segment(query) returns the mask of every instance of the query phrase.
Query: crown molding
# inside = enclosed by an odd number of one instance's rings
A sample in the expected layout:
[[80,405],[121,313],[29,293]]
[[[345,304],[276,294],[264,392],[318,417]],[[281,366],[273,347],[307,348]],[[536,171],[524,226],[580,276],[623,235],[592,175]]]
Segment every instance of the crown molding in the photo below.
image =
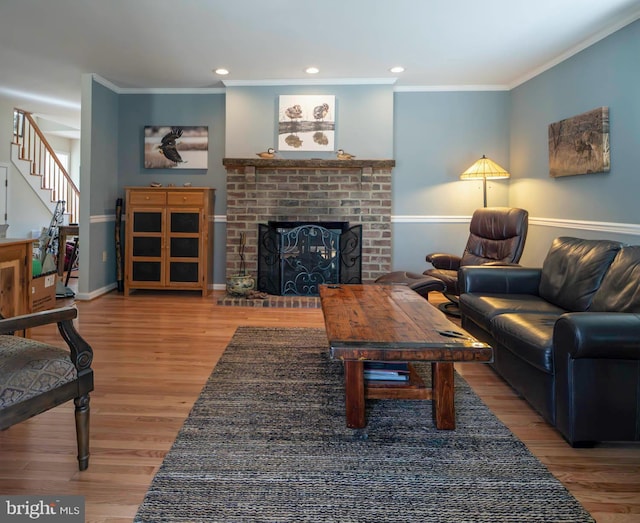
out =
[[110,90],[118,94],[121,88],[116,85],[103,77],[95,73],[92,73],[91,76],[94,81],[100,84]]
[[117,94],[224,94],[227,87],[275,86],[302,86],[307,85],[311,86],[324,85],[393,85],[397,80],[397,78],[374,78],[316,79],[312,80],[302,79],[258,80],[252,81],[246,80],[231,80],[223,81],[224,87],[218,88],[127,88],[118,86],[97,74],[93,73],[92,76],[94,80]]
[[409,85],[403,86],[394,86],[394,92],[454,92],[471,91],[475,92],[488,91],[507,91],[511,88],[507,85],[435,85],[429,86]]
[[224,85],[228,87],[263,86],[297,86],[338,85],[394,85],[398,78],[352,78],[322,79],[285,79],[263,80],[223,80]]
[[188,95],[217,94],[222,94],[226,93],[226,88],[120,88],[118,94],[169,94]]
[[93,72],[92,76],[93,80],[114,92],[117,94],[224,94],[227,90],[223,88],[128,88],[120,87],[106,79]]
[[509,85],[509,89],[513,89],[537,76],[550,69],[598,42],[639,19],[640,19],[640,8],[636,8],[621,19],[619,19],[606,28],[596,33],[550,61],[537,68],[530,71]]

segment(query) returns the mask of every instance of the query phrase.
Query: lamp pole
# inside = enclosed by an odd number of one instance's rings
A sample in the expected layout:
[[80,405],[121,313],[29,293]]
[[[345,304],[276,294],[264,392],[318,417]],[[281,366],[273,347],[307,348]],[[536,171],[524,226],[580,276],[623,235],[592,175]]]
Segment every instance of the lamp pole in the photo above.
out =
[[484,176],[482,177],[483,189],[483,200],[484,208],[488,207],[487,206],[487,181],[486,176]]

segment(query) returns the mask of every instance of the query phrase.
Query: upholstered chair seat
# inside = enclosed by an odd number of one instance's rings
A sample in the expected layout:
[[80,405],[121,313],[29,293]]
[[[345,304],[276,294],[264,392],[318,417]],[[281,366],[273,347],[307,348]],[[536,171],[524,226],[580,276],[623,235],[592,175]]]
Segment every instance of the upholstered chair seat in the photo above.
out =
[[[0,431],[70,400],[74,400],[79,469],[84,470],[88,467],[89,451],[89,392],[93,390],[92,349],[76,330],[72,320],[78,315],[75,308],[68,307],[0,320],[0,354]],[[32,339],[14,336],[15,332],[56,322],[59,332],[70,350],[67,350]]]

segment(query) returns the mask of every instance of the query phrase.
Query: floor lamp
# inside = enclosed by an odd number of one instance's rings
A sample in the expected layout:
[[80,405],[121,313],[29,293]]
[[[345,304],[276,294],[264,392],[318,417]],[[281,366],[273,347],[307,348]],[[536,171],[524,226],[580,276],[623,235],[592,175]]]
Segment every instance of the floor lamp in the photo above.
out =
[[464,180],[470,180],[481,179],[483,182],[483,199],[484,207],[487,208],[487,179],[501,179],[510,178],[510,173],[484,155],[459,176]]

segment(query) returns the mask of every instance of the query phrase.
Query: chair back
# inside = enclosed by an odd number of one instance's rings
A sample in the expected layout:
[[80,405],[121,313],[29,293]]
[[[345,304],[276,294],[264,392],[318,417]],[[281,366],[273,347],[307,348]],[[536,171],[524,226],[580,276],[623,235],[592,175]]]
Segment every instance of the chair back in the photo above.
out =
[[463,254],[460,265],[481,265],[489,263],[517,264],[521,257],[525,244],[528,228],[528,211],[519,208],[497,207],[477,209],[473,214],[470,225],[470,235]]

